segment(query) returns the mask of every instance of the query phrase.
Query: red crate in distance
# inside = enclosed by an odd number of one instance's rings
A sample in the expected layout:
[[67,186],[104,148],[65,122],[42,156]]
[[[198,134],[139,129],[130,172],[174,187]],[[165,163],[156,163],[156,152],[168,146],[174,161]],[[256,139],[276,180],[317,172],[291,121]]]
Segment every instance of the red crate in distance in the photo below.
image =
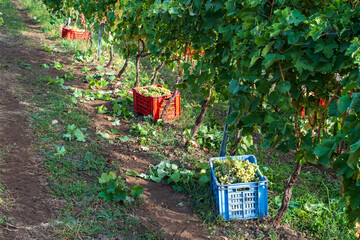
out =
[[89,37],[89,31],[76,31],[72,30],[72,39],[75,39],[87,41]]
[[[133,100],[134,110],[146,116],[151,115],[153,116],[153,120],[156,121],[161,117],[162,112],[171,96],[172,96],[173,92],[170,95],[157,97],[150,97],[152,96],[147,97],[137,91],[141,89],[146,89],[150,86],[145,86],[143,87],[138,87],[133,89]],[[181,116],[181,108],[180,93],[177,93],[174,100],[170,105],[167,111],[165,116],[165,120],[172,119]],[[162,85],[154,85],[158,87],[162,87]]]
[[[326,106],[326,101],[322,99],[320,99],[318,103],[318,106]],[[303,106],[301,113],[301,117],[306,118],[304,117],[308,118],[307,114],[306,116],[305,113],[305,109]]]
[[69,40],[76,39],[87,41],[89,37],[89,31],[77,31],[65,28],[63,28],[62,31],[62,38],[65,38]]
[[71,39],[72,37],[72,30],[65,28],[63,28],[62,31],[62,38]]

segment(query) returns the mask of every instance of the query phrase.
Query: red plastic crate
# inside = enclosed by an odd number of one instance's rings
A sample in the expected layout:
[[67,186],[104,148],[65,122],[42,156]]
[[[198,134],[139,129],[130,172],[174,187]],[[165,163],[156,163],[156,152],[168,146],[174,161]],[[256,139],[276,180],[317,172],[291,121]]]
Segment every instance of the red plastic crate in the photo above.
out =
[[[306,118],[304,117],[308,118],[307,114],[306,116],[305,113],[305,108],[303,106],[299,106],[301,107],[301,111],[300,115],[302,118]],[[324,99],[320,99],[318,103],[318,106],[326,106],[326,101]],[[297,99],[293,99],[292,97],[292,102],[293,104],[296,100]],[[312,92],[311,92],[312,94],[314,93]]]
[[[134,110],[146,116],[152,114],[154,122],[160,119],[162,113],[167,103],[169,98],[172,96],[173,92],[170,95],[157,97],[147,97],[139,93],[138,90],[142,89],[146,89],[150,86],[143,87],[138,87],[133,89],[133,98]],[[165,116],[165,120],[172,119],[181,116],[181,108],[180,93],[177,93],[174,100],[170,105],[167,111]],[[162,87],[162,85],[154,85],[158,87]]]
[[[197,52],[199,51],[197,50],[192,50],[188,47],[186,47],[185,50],[185,54],[190,57],[191,57]],[[203,50],[198,53],[203,56],[205,55],[205,54]]]
[[72,31],[70,29],[64,28],[62,30],[62,38],[71,39],[72,37]]
[[87,41],[89,37],[89,31],[76,31],[72,30],[72,39],[77,39]]
[[[321,99],[320,98],[318,105],[319,106],[326,106],[326,104],[325,100]],[[305,109],[303,106],[301,113],[301,117],[306,118],[304,117],[308,118],[307,114],[306,116],[305,113]]]
[[62,38],[65,38],[70,40],[74,39],[78,39],[82,40],[87,41],[89,37],[89,31],[75,31],[70,29],[64,28],[62,30]]

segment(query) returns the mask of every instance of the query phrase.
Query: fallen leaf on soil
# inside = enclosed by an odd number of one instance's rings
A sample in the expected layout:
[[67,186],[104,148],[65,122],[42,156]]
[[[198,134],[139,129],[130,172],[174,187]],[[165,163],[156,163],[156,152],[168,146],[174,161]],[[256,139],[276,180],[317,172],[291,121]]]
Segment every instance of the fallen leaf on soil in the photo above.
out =
[[48,223],[41,223],[40,225],[45,228],[47,228],[51,225]]
[[204,151],[208,153],[210,153],[210,150],[206,148],[203,148]]
[[193,147],[197,148],[201,148],[200,147],[199,143],[193,140],[190,140],[188,141],[190,145],[191,144]]
[[140,148],[144,151],[149,151],[151,149],[148,147],[144,146],[140,146]]
[[228,238],[226,238],[228,237],[221,236],[221,239],[224,240],[232,240]]
[[354,235],[358,238],[360,237],[360,223],[358,222],[357,221],[355,228],[357,231],[358,232]]

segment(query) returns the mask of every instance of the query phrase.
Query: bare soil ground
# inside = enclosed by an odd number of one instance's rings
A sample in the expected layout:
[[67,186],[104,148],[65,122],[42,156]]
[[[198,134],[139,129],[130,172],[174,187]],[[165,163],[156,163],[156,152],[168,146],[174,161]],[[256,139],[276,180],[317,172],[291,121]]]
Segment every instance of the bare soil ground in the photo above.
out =
[[25,62],[32,62],[37,60],[32,57],[34,53],[27,50],[23,44],[24,39],[8,36],[1,28],[0,33],[0,49],[1,54],[0,63],[0,149],[3,153],[0,157],[1,178],[1,183],[5,185],[6,193],[2,196],[3,202],[0,207],[0,214],[2,219],[6,219],[0,227],[0,238],[5,239],[44,239],[49,237],[49,233],[46,229],[51,218],[51,204],[49,199],[47,198],[46,181],[42,168],[42,160],[37,157],[36,153],[32,147],[32,135],[26,113],[21,101],[21,96],[24,92],[18,79],[25,78],[34,73],[19,65],[19,59]]

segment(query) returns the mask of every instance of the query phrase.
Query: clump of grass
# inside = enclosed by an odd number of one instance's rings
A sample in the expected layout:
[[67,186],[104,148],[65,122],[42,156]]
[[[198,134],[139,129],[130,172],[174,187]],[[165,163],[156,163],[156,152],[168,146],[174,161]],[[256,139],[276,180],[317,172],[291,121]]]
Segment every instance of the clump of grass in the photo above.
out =
[[20,15],[17,10],[16,6],[13,4],[8,0],[4,0],[0,1],[0,8],[2,13],[2,17],[4,21],[4,25],[7,33],[9,35],[14,35],[18,36],[22,34],[23,31],[27,31],[28,29],[27,25],[22,21]]

